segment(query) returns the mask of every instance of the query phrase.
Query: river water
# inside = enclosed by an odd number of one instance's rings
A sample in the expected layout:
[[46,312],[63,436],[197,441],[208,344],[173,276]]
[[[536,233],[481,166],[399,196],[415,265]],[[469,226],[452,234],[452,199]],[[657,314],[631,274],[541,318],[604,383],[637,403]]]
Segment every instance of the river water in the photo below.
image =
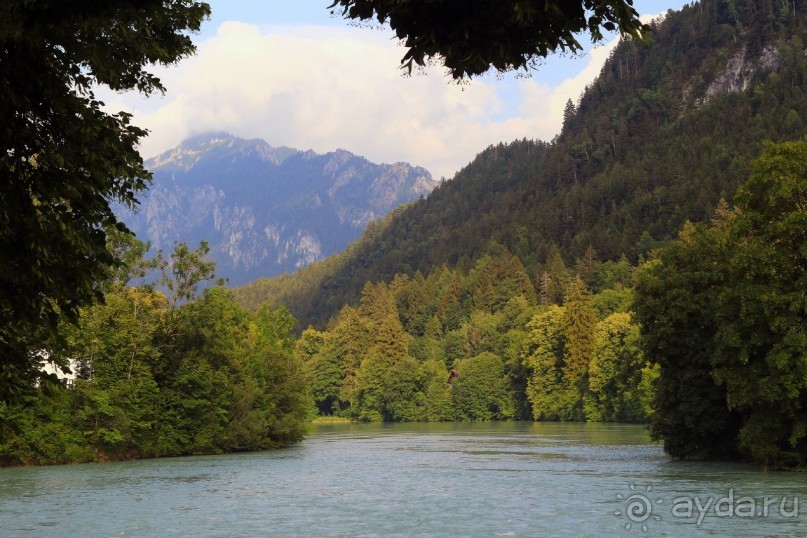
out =
[[641,426],[600,424],[464,423],[460,424],[342,424],[317,427],[302,444],[287,449],[255,453],[52,467],[0,469],[0,536],[414,536],[807,536],[807,473],[765,473],[753,467],[731,464],[670,462]]

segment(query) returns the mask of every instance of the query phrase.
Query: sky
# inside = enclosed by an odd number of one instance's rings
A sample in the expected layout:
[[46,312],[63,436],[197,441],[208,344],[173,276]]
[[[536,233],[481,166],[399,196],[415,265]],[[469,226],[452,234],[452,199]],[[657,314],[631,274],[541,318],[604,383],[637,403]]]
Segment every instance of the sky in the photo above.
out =
[[[139,150],[146,159],[175,147],[184,139],[201,133],[224,131],[243,138],[260,138],[275,146],[285,146],[324,153],[343,148],[377,163],[408,162],[428,169],[435,178],[450,178],[489,145],[524,138],[550,141],[561,129],[563,108],[568,99],[576,102],[586,85],[594,80],[616,43],[615,37],[577,57],[552,56],[528,77],[486,75],[459,86],[440,67],[431,67],[406,77],[398,67],[405,52],[388,29],[358,27],[328,12],[329,0],[208,0],[213,13],[194,37],[198,52],[173,66],[152,68],[168,91],[146,98],[134,92],[118,94],[105,90],[95,92],[110,112],[126,111],[134,115],[133,123],[150,131]],[[637,11],[649,17],[682,7],[684,0],[634,0]]]

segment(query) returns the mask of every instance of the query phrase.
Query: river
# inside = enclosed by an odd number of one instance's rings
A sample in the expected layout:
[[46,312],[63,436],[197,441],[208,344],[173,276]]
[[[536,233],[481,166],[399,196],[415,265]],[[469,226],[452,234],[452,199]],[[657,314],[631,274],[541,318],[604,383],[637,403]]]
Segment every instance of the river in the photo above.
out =
[[767,473],[750,466],[720,463],[670,462],[641,426],[604,424],[463,423],[455,424],[342,424],[317,426],[303,444],[268,452],[53,467],[0,469],[0,536],[75,536],[80,537],[145,536],[715,536],[807,536],[807,473]]

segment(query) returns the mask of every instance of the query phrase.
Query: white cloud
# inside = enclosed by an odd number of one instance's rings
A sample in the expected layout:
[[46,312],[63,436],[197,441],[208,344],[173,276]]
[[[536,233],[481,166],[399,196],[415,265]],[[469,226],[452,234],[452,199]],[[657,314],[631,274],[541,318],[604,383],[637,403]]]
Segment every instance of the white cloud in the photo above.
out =
[[587,66],[578,74],[553,87],[540,82],[540,72],[533,78],[496,80],[489,76],[460,87],[450,82],[439,67],[405,78],[397,67],[403,52],[387,32],[349,27],[295,26],[258,26],[234,21],[221,24],[216,35],[199,44],[197,55],[167,69],[156,70],[168,89],[166,96],[145,100],[135,94],[105,95],[109,110],[125,110],[134,113],[134,123],[152,131],[141,150],[147,158],[173,147],[188,136],[207,131],[227,131],[242,137],[259,137],[274,145],[284,145],[323,152],[344,148],[378,162],[405,161],[426,167],[436,176],[450,177],[489,144],[523,138],[551,140],[561,127],[563,109],[567,99],[577,100],[585,87],[596,77],[614,44],[592,50]]

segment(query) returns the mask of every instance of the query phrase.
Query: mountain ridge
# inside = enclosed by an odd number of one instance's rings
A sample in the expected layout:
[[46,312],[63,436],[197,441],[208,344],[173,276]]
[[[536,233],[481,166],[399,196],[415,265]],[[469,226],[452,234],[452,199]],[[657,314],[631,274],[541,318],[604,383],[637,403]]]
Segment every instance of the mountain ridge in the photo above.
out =
[[193,136],[176,147],[146,161],[146,167],[153,172],[153,184],[141,201],[140,211],[134,213],[119,209],[123,221],[142,239],[149,241],[154,249],[171,249],[176,242],[196,243],[205,239],[211,247],[210,257],[218,264],[219,274],[236,286],[256,278],[280,274],[298,269],[344,249],[348,243],[358,238],[366,223],[382,217],[399,205],[427,195],[437,184],[427,170],[404,163],[377,164],[343,149],[321,155],[309,150],[303,151],[287,147],[274,147],[259,139],[248,140],[220,132]]

